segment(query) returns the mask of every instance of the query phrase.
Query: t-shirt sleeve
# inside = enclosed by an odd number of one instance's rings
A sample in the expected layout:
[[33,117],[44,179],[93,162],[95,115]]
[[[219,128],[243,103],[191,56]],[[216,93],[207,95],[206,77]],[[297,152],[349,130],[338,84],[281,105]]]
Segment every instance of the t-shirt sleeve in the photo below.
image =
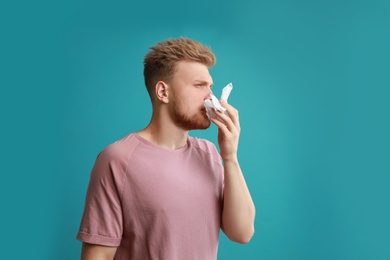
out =
[[121,241],[123,225],[121,198],[123,187],[123,179],[127,165],[126,159],[122,157],[120,153],[111,145],[101,152],[98,156],[90,176],[90,180],[85,201],[85,206],[79,230],[77,235],[77,239],[86,243],[110,246],[119,246]]
[[213,160],[214,161],[216,162],[214,170],[216,175],[219,191],[220,198],[223,202],[224,194],[224,168],[222,159],[218,151],[216,146],[212,143],[208,141],[206,142],[209,147],[210,153]]

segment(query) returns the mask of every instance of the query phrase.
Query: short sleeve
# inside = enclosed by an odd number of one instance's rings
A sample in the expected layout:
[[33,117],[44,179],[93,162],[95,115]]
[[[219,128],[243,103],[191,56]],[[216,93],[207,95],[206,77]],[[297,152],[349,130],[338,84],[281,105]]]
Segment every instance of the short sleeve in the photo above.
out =
[[220,198],[222,200],[222,204],[223,204],[224,192],[224,168],[223,164],[222,159],[216,147],[213,143],[209,142],[209,143],[211,146],[212,156],[214,159],[214,161],[217,161],[216,172],[216,174],[219,180],[218,183]]
[[77,235],[77,239],[86,243],[110,246],[119,246],[122,237],[123,223],[121,198],[123,187],[123,179],[125,175],[127,164],[126,159],[122,156],[120,152],[115,149],[115,145],[109,146],[99,154],[91,173],[85,202],[85,206],[79,230]]

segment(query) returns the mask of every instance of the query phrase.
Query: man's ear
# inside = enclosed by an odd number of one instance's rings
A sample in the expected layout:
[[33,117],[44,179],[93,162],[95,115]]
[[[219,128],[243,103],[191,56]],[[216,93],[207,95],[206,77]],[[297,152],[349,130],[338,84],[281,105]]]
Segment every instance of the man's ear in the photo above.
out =
[[169,101],[169,86],[164,82],[162,81],[158,81],[155,87],[155,92],[157,99],[164,103],[168,103]]

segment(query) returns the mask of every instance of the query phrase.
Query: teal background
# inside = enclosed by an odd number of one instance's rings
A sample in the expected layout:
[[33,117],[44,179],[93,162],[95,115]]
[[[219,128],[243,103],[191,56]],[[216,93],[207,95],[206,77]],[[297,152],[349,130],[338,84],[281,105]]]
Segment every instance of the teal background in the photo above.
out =
[[[79,259],[81,243],[75,239],[82,212],[90,171],[98,152],[107,145],[129,133],[143,128],[149,122],[151,107],[143,84],[142,61],[148,47],[163,39],[182,35],[199,40],[212,47],[217,56],[217,64],[212,70],[217,97],[226,83],[233,82],[234,89],[229,100],[240,112],[242,131],[240,142],[239,158],[257,209],[255,235],[248,245],[232,244],[222,233],[218,259],[390,259],[390,195],[389,138],[390,2],[377,0],[367,1],[193,1],[83,1],[24,1],[0,4],[1,46],[0,50],[1,166],[1,259]],[[209,130],[191,133],[216,142],[216,129],[213,125]]]

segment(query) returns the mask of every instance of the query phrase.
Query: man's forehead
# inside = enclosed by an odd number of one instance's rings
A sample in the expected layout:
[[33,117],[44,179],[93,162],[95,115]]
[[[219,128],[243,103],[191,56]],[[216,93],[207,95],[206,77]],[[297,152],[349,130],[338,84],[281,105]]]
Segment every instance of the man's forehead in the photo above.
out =
[[195,81],[201,81],[205,83],[212,84],[212,78],[207,67],[203,64],[198,62],[182,61],[180,61],[176,66],[176,75],[187,78],[188,80]]

